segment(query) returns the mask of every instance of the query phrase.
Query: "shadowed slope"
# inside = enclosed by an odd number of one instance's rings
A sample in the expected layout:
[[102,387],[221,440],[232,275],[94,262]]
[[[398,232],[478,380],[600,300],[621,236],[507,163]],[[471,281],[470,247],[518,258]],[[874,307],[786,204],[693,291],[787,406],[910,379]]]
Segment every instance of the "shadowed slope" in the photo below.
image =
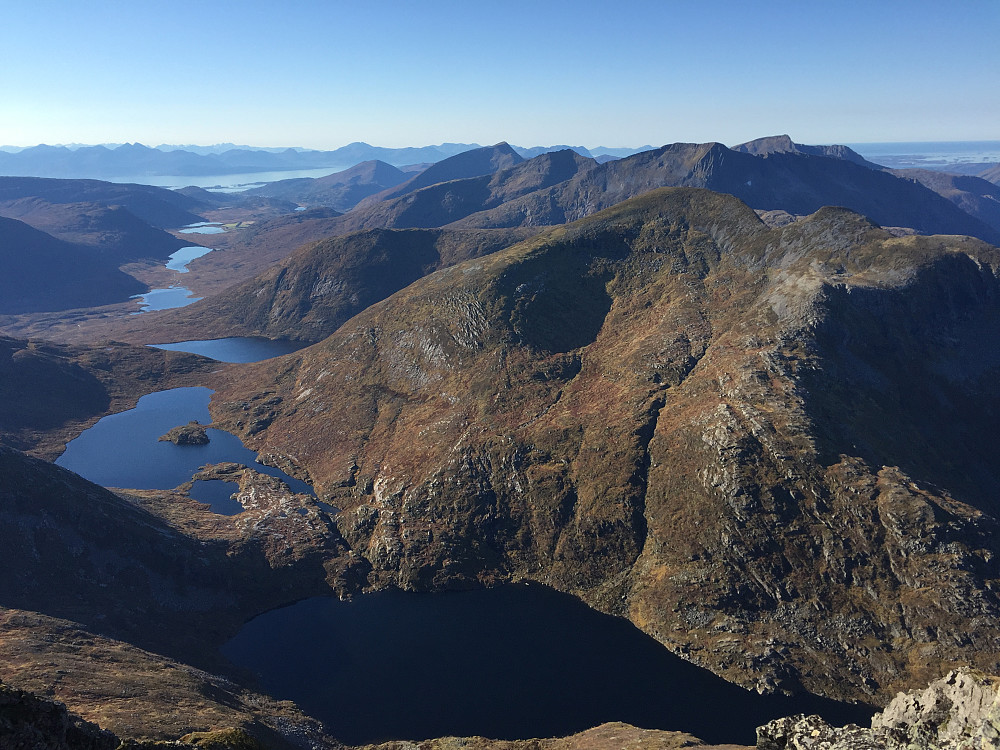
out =
[[967,213],[1000,232],[1000,187],[980,177],[956,175],[938,171],[915,169],[888,170],[898,177],[919,183],[949,200]]
[[414,177],[399,185],[365,199],[359,205],[364,207],[380,201],[387,200],[438,183],[490,174],[511,167],[525,160],[506,143],[502,142],[493,146],[483,147],[463,152],[434,163]]
[[119,270],[117,259],[104,257],[97,248],[62,241],[17,220],[0,217],[0,258],[4,271],[0,278],[0,313],[5,314],[64,310],[124,301],[131,295],[146,291],[146,285]]
[[0,203],[28,197],[38,197],[50,203],[98,203],[105,206],[122,205],[136,216],[155,227],[174,228],[203,220],[198,212],[205,208],[204,204],[171,190],[145,185],[115,183],[84,179],[62,179],[31,177],[0,177]]

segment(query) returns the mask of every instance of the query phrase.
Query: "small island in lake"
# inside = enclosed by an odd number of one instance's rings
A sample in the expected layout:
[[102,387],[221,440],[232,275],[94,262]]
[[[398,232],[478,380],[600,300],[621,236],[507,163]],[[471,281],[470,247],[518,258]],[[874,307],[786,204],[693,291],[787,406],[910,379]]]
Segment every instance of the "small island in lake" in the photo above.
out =
[[178,445],[203,445],[208,444],[210,440],[207,434],[205,426],[201,425],[196,419],[187,424],[173,428],[163,435],[158,438],[159,441],[168,441]]

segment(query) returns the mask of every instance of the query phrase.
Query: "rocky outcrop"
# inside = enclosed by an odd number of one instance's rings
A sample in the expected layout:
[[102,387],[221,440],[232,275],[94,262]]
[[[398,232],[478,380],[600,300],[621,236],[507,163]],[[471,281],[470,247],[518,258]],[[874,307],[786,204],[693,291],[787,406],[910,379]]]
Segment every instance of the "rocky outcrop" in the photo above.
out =
[[758,729],[757,750],[993,750],[1000,745],[1000,679],[962,668],[932,683],[925,689],[901,693],[880,713],[873,716],[871,729],[851,725],[841,728],[832,727],[817,716],[797,716],[775,720]]
[[165,434],[159,437],[158,440],[164,442],[171,442],[178,446],[191,445],[203,445],[208,444],[210,440],[205,427],[195,420],[185,425],[174,427]]
[[925,690],[900,694],[879,714],[872,719],[872,731],[877,736],[886,736],[888,747],[947,750],[993,748],[1000,746],[1000,679],[967,670],[958,670],[933,683]]

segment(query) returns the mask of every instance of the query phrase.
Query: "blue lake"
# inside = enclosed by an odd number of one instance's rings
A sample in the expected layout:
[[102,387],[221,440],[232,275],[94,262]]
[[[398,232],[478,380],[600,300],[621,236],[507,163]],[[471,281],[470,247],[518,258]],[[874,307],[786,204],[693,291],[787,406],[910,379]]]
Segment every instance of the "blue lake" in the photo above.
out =
[[642,727],[687,731],[711,743],[754,744],[756,727],[769,719],[801,712],[821,714],[833,723],[868,722],[873,710],[812,697],[761,696],[733,685],[675,656],[625,620],[600,614],[576,599],[539,585],[510,585],[492,589],[457,593],[417,594],[388,591],[343,601],[330,597],[314,598],[263,614],[249,622],[221,651],[234,663],[257,674],[264,689],[278,698],[290,699],[327,724],[332,734],[348,745],[389,740],[474,735],[508,739],[567,735],[608,721],[623,721]]
[[148,312],[182,307],[202,299],[201,297],[195,297],[189,288],[178,286],[166,288],[153,289],[146,293],[130,297],[130,299],[139,299],[141,310],[137,314]]
[[166,268],[181,273],[185,273],[190,272],[186,265],[193,260],[212,252],[213,248],[197,246],[187,246],[176,251],[169,256],[169,260],[166,264]]
[[305,347],[307,343],[284,340],[274,340],[257,337],[229,337],[220,339],[183,341],[175,343],[149,345],[154,348],[197,354],[228,363],[243,363],[254,362],[287,354]]
[[207,429],[210,441],[207,445],[181,446],[157,439],[174,427],[196,420],[205,425],[211,421],[208,405],[212,391],[202,386],[167,390],[143,396],[134,409],[105,417],[68,444],[64,453],[56,460],[57,464],[103,486],[138,489],[171,489],[189,480],[205,463],[236,462],[250,466],[263,473],[283,479],[294,492],[313,494],[308,484],[288,476],[278,469],[256,463],[256,457],[235,435],[216,429]]

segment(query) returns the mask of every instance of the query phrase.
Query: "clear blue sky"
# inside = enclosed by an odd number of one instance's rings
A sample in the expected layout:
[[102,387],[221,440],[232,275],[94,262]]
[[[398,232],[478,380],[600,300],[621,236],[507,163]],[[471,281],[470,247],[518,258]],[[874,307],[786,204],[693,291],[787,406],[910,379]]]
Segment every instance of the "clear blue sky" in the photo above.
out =
[[686,141],[734,143],[783,132],[804,143],[1000,139],[1000,0],[753,2],[749,0],[575,2],[405,1],[141,0],[5,0],[0,7],[0,144],[135,142],[210,144],[220,142],[334,148],[359,139],[385,147],[450,142],[631,146]]

